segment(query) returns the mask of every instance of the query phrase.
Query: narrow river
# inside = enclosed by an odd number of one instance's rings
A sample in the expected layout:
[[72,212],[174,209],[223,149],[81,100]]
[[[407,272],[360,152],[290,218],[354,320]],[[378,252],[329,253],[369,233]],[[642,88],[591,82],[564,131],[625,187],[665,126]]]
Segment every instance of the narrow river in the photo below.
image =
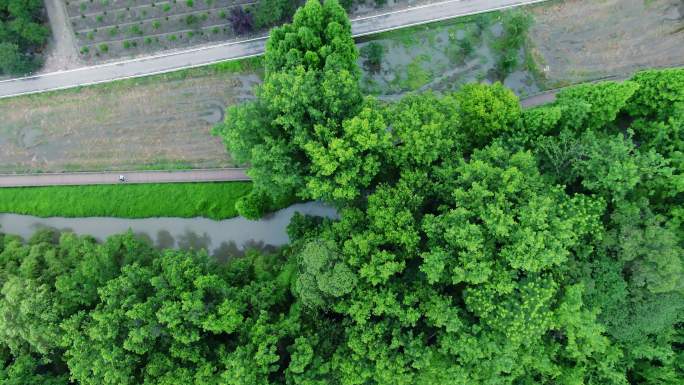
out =
[[258,221],[253,221],[240,217],[219,221],[202,218],[160,218],[128,219],[104,217],[72,218],[53,217],[43,218],[33,216],[12,214],[0,214],[0,232],[18,235],[26,239],[41,228],[52,228],[61,231],[69,231],[82,235],[90,235],[101,241],[111,235],[123,233],[129,230],[159,248],[203,249],[220,259],[241,254],[246,248],[269,249],[288,243],[286,228],[295,212],[333,218],[337,215],[335,210],[318,202],[309,202],[294,205],[276,212]]

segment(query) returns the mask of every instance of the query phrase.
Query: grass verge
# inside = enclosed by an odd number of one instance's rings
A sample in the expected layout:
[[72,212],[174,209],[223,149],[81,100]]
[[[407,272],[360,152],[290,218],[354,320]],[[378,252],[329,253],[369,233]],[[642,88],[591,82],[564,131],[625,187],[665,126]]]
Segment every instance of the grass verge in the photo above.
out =
[[73,186],[34,187],[0,188],[0,212],[22,214],[43,217],[57,216],[64,217],[87,217],[102,216],[126,218],[165,217],[204,217],[218,220],[237,216],[235,205],[236,201],[250,192],[252,187],[251,182],[225,182],[220,183],[183,183]]

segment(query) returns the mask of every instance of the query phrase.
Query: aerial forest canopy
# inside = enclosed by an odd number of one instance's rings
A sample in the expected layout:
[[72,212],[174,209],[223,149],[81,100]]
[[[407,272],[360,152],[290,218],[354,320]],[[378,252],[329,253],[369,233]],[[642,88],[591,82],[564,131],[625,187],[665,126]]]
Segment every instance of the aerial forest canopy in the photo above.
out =
[[35,70],[40,64],[40,52],[45,44],[49,35],[49,29],[43,24],[44,18],[44,0],[0,0],[0,75],[23,75]]
[[0,243],[0,379],[3,384],[65,384],[132,385],[136,384],[441,385],[681,385],[684,371],[684,69],[639,72],[627,81],[579,85],[562,90],[553,104],[522,110],[515,95],[501,85],[471,84],[451,94],[412,94],[389,104],[360,94],[356,52],[344,10],[334,1],[311,0],[295,14],[292,24],[273,29],[266,51],[266,77],[254,101],[229,109],[225,123],[216,128],[237,160],[251,164],[254,192],[237,206],[245,216],[257,217],[283,197],[322,200],[338,208],[339,220],[295,216],[289,227],[290,245],[273,254],[252,254],[220,264],[200,252],[153,249],[127,233],[100,244],[89,238],[40,232],[26,242],[6,234]]

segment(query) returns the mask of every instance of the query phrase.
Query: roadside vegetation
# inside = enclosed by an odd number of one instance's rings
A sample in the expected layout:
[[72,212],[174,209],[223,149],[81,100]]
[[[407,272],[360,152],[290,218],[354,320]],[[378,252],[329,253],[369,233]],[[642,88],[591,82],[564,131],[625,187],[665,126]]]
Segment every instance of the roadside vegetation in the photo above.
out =
[[579,85],[562,91],[552,104],[522,111],[517,96],[500,84],[470,84],[447,94],[415,93],[389,104],[361,94],[358,56],[344,9],[334,0],[309,0],[290,24],[274,29],[265,54],[265,79],[251,102],[229,108],[226,121],[215,130],[236,158],[251,164],[252,190],[235,206],[243,215],[258,218],[272,202],[294,195],[301,199],[318,199],[338,208],[338,220],[295,216],[288,229],[291,243],[274,254],[255,253],[219,265],[203,252],[156,251],[128,234],[112,237],[101,245],[86,237],[40,231],[26,242],[6,234],[0,240],[0,379],[9,384],[94,385],[180,384],[369,385],[492,385],[680,385],[684,374],[684,158],[684,69],[639,72],[628,81]]
[[25,1],[0,1],[0,75],[23,75],[32,72],[42,64],[42,51],[49,35],[49,30],[45,24],[45,13],[43,1],[37,0],[27,0]]
[[95,217],[99,216],[129,218],[168,217],[204,217],[214,219],[224,219],[236,216],[235,204],[238,199],[247,195],[251,189],[251,182],[227,182],[220,183],[135,184],[74,186],[0,188],[0,212],[7,212],[45,217]]
[[464,84],[486,80],[492,82],[499,81],[512,88],[517,95],[524,96],[539,91],[539,72],[531,53],[529,30],[534,21],[530,12],[524,8],[515,10],[490,12],[396,30],[360,38],[356,41],[360,49],[360,63],[365,71],[361,78],[363,92],[383,97],[396,98],[408,92],[431,90],[448,92],[459,88]]

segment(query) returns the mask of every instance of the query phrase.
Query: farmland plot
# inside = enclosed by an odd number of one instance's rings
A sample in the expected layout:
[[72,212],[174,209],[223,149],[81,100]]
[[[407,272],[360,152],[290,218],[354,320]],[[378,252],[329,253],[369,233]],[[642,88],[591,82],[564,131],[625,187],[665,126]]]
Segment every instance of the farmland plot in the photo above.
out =
[[61,0],[65,2],[70,22],[75,34],[81,55],[86,60],[104,60],[117,57],[144,54],[160,50],[171,49],[206,43],[229,40],[237,37],[228,18],[235,8],[245,8],[254,3],[254,0],[167,0],[163,1],[149,0]]
[[217,70],[215,66],[210,68],[188,70],[181,76],[174,73],[46,94],[30,95],[0,100],[0,114],[2,121],[0,128],[0,172],[46,172],[229,167],[234,165],[219,138],[210,134],[211,127],[222,120],[225,107],[252,98],[252,86],[260,81],[259,72],[248,67],[238,71]]
[[[64,3],[68,16],[68,22],[73,29],[80,54],[80,58],[87,62],[100,62],[127,56],[139,56],[163,50],[168,50],[234,40],[242,40],[266,34],[268,29],[253,30],[255,22],[247,22],[248,26],[241,24],[240,30],[236,32],[234,20],[253,20],[254,8],[259,0],[58,0]],[[352,17],[366,16],[434,2],[442,0],[355,0],[348,11]],[[305,0],[293,0],[294,4]]]

